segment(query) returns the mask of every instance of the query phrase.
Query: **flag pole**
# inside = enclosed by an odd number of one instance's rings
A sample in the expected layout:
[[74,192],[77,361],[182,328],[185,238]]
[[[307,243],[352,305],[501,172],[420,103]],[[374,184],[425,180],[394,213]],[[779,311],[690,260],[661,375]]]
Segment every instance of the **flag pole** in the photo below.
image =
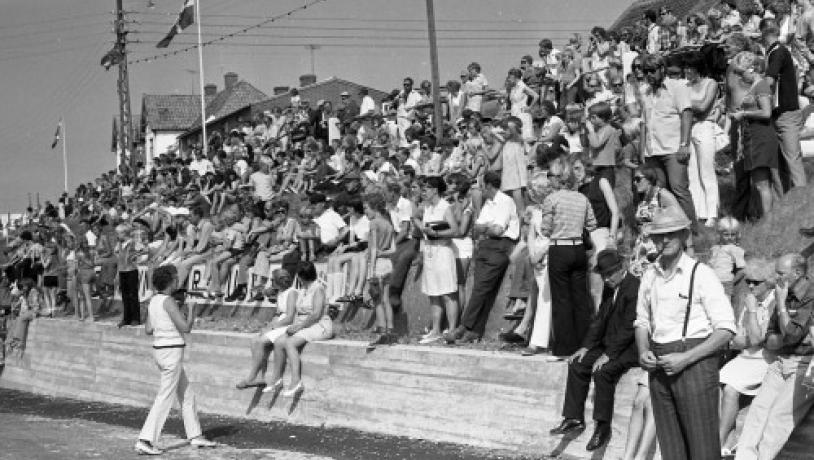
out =
[[64,186],[64,192],[68,193],[68,176],[67,153],[67,133],[66,124],[63,118],[62,122],[62,142],[63,152]]
[[203,55],[203,49],[201,35],[200,2],[200,0],[195,0],[195,20],[197,28],[197,40],[199,71],[199,84],[201,113],[202,135],[202,152],[205,159],[208,155],[208,143],[206,125],[206,115],[205,111],[206,105],[205,101],[204,80]]

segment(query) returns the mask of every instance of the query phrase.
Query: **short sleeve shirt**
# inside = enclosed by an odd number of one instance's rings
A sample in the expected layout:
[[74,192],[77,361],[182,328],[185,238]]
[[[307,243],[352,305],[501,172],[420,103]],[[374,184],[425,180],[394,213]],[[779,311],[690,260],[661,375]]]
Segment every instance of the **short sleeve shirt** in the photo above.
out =
[[659,88],[648,90],[644,98],[647,128],[646,156],[657,156],[677,153],[680,147],[681,125],[681,116],[684,111],[690,109],[691,105],[689,87],[684,79],[668,79],[663,80],[663,85]]
[[797,110],[799,109],[799,104],[795,66],[790,52],[787,47],[779,43],[775,43],[769,47],[767,55],[767,64],[766,75],[773,78],[776,82],[775,97],[775,112],[780,113]]
[[327,244],[336,238],[339,234],[339,232],[347,226],[341,216],[332,209],[328,209],[321,215],[314,219],[320,230],[320,240],[323,244]]
[[733,244],[716,245],[711,248],[711,255],[708,262],[710,266],[715,272],[721,282],[730,282],[734,280],[734,273],[736,269],[741,269],[745,267],[745,254],[744,249]]

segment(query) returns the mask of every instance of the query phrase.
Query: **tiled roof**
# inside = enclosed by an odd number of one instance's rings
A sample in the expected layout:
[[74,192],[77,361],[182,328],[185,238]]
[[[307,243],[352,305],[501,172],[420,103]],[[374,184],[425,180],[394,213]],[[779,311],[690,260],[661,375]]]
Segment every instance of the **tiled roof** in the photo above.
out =
[[196,95],[154,95],[144,94],[142,98],[142,118],[133,118],[141,120],[142,127],[147,125],[154,131],[187,131],[200,116],[200,97]]
[[[218,120],[231,114],[268,98],[268,95],[246,82],[241,80],[233,86],[218,93],[207,105],[206,110],[207,120]],[[197,131],[200,127],[201,123],[200,114],[197,115],[189,131]]]
[[[330,101],[335,108],[340,104],[340,94],[346,90],[356,102],[360,104],[359,90],[365,86],[333,76],[327,79],[304,87],[298,88],[299,94],[302,100],[307,100],[311,103],[311,107],[315,107],[317,102],[320,100]],[[252,105],[252,114],[262,113],[264,111],[276,108],[284,108],[290,106],[290,94],[286,93],[272,97]],[[368,87],[369,95],[377,102],[382,100],[388,93]]]
[[[618,30],[624,27],[633,26],[643,15],[646,10],[651,9],[657,12],[660,7],[667,7],[677,19],[683,20],[687,15],[702,12],[706,13],[713,6],[720,4],[720,0],[638,0],[624,11],[611,26],[610,30]],[[742,6],[750,2],[747,0],[738,0],[739,6]]]

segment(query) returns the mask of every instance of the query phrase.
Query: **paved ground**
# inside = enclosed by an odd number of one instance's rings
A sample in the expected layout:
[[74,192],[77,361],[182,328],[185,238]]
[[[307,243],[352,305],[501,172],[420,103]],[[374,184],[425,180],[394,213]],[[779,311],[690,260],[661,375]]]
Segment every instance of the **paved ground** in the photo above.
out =
[[[482,460],[515,459],[516,457],[449,444],[442,444],[413,439],[370,434],[346,429],[305,427],[276,422],[266,423],[202,414],[202,425],[207,436],[224,445],[215,449],[198,450],[190,448],[183,440],[183,425],[177,413],[173,413],[166,426],[160,446],[170,450],[161,457],[176,460],[199,459],[237,459],[244,460],[267,459],[308,460],[378,460],[383,459]],[[49,397],[9,390],[0,389],[0,460],[61,460],[110,459],[125,460],[139,458],[132,449],[141,424],[146,416],[146,409]]]

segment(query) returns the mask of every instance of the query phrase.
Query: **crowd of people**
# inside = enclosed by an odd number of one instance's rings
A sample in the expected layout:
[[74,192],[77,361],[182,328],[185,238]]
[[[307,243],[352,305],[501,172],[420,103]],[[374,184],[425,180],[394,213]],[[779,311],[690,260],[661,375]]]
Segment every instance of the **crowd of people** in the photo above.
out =
[[[162,154],[151,164],[111,172],[25,215],[11,231],[1,293],[17,319],[8,335],[11,348],[23,346],[27,324],[38,315],[52,315],[69,303],[81,321],[110,309],[116,285],[124,307],[120,327],[141,324],[140,302],[149,301],[148,327],[158,331],[153,311],[165,305],[178,332],[190,329],[176,307],[196,295],[216,302],[275,301],[279,314],[253,342],[250,371],[236,386],[282,392],[285,364],[292,363],[291,396],[303,392],[299,355],[307,342],[331,338],[334,321],[355,306],[370,307],[375,316],[371,347],[397,342],[394,313],[412,308],[401,301],[412,268],[431,307],[432,319],[420,344],[480,342],[499,293],[507,292],[505,342],[521,344],[523,355],[545,354],[570,363],[562,423],[550,432],[557,435],[585,429],[584,405],[591,379],[595,386],[594,433],[586,448],[593,451],[608,442],[616,382],[633,366],[648,370],[639,381],[625,459],[644,458],[657,436],[664,459],[710,459],[736,451],[736,459],[773,458],[811,405],[811,370],[814,294],[802,255],[788,254],[775,261],[750,258],[738,244],[740,222],[761,220],[783,193],[806,184],[800,141],[810,91],[814,13],[810,0],[755,2],[748,8],[725,0],[707,13],[679,19],[666,8],[646,11],[640,23],[614,33],[594,27],[587,47],[576,36],[561,50],[541,39],[537,58],[527,55],[492,88],[485,69],[474,62],[441,89],[408,77],[384,100],[342,93],[339,108],[324,101],[306,101],[294,90],[288,109],[266,112],[207,139],[206,149]],[[696,260],[694,238],[712,230],[720,236],[702,264]],[[743,396],[755,396],[739,440],[730,436]],[[722,207],[718,174],[732,172],[735,187],[731,208]],[[188,277],[196,265],[206,266],[196,290],[187,292]],[[147,293],[139,295],[139,267],[146,267]],[[261,374],[271,354],[274,362],[271,380]],[[433,97],[440,95],[442,119],[435,120]],[[153,449],[154,435],[143,437],[143,450]],[[235,266],[235,288],[225,292]]]

